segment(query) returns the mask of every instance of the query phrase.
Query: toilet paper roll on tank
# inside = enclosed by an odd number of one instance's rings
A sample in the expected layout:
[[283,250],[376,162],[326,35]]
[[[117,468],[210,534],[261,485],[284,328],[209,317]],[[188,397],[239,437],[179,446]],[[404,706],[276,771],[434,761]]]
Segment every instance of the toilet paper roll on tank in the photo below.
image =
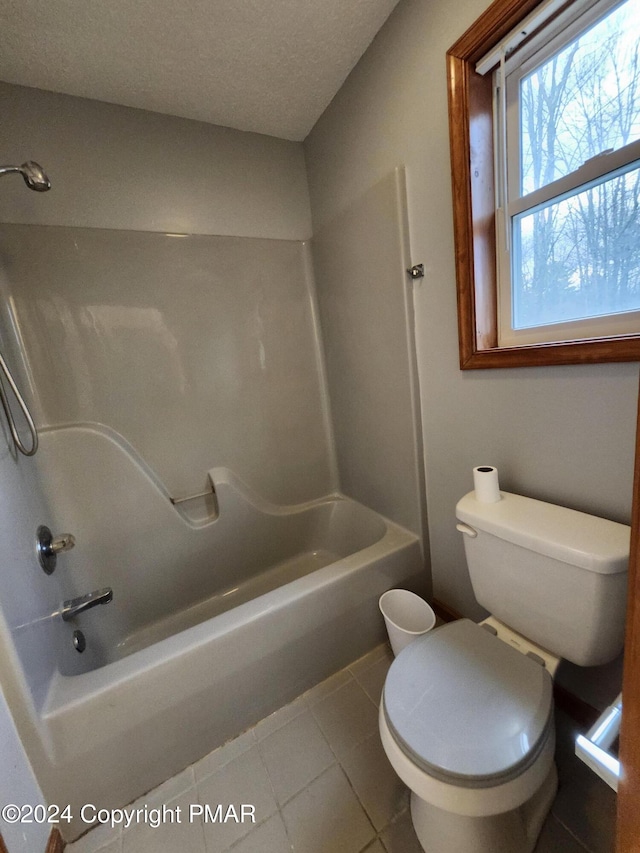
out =
[[473,469],[473,474],[475,497],[478,502],[485,503],[494,503],[501,500],[497,468],[490,466],[478,466]]

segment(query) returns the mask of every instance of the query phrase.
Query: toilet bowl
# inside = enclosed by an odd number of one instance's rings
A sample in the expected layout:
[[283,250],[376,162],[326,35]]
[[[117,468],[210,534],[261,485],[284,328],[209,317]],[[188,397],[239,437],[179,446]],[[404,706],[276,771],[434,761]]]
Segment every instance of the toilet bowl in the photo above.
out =
[[394,660],[387,676],[378,718],[382,743],[394,770],[411,791],[411,811],[416,834],[424,849],[430,853],[525,853],[532,850],[558,786],[553,758],[555,745],[551,678],[541,665],[519,653],[470,620],[460,620],[441,627],[413,643]]
[[582,666],[609,661],[621,651],[629,541],[629,527],[505,492],[495,504],[478,504],[473,493],[460,500],[457,510],[473,587],[479,602],[497,616],[479,625],[465,618],[448,623],[411,642],[392,662],[386,678],[378,717],[382,745],[399,778],[411,789],[411,814],[417,837],[426,853],[531,853],[557,790],[552,675],[560,655]]

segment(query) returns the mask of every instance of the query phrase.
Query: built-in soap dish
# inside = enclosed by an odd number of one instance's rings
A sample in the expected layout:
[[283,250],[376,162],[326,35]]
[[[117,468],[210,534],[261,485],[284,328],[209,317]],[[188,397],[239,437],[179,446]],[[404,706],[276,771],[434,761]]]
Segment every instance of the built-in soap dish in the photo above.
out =
[[171,503],[182,516],[191,523],[197,525],[201,525],[216,520],[219,515],[219,507],[214,484],[212,479],[208,476],[209,488],[205,491],[176,498],[172,497],[170,499]]

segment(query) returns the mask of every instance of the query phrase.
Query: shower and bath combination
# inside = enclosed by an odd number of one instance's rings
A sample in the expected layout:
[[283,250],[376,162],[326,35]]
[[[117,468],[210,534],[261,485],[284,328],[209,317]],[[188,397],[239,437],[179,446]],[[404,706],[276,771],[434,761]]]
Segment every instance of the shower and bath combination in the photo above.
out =
[[[27,448],[20,438],[6,393],[3,385],[0,380],[0,401],[4,409],[13,440],[17,450],[26,456],[31,456],[36,453],[38,446],[38,436],[34,421],[25,402],[20,393],[8,367],[2,355],[0,353],[0,367],[11,389],[27,423],[31,436],[31,447]],[[20,166],[0,166],[0,176],[15,173],[21,174],[28,188],[37,192],[48,191],[51,187],[50,180],[40,165],[34,161],[27,161]]]

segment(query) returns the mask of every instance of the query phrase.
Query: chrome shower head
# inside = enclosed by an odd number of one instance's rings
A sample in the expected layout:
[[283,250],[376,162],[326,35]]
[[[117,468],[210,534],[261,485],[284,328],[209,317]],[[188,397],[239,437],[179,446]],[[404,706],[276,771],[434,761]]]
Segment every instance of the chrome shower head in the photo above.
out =
[[27,161],[20,166],[10,166],[0,167],[0,175],[16,172],[21,174],[27,186],[32,190],[42,192],[49,190],[51,186],[49,179],[40,165],[34,161]]
[[41,192],[49,190],[51,186],[50,180],[40,165],[34,161],[27,161],[20,166],[20,171],[28,187],[35,191]]

